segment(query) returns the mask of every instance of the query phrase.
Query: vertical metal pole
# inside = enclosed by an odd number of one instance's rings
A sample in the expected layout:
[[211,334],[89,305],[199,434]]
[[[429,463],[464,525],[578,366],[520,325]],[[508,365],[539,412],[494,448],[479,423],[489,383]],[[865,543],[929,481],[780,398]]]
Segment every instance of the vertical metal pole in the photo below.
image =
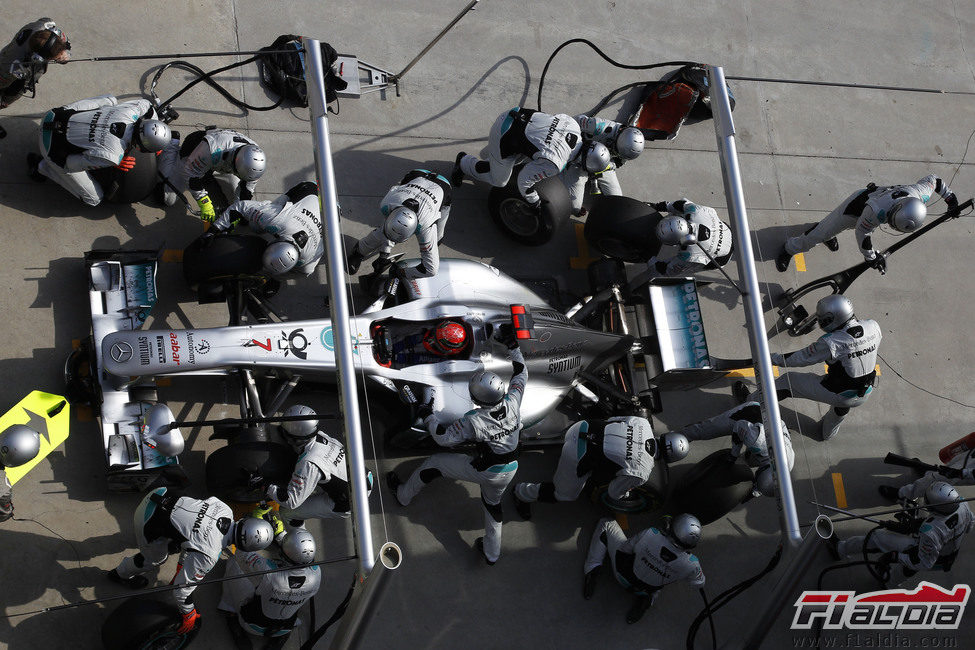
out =
[[352,349],[352,339],[349,323],[351,318],[345,280],[345,262],[327,120],[323,65],[319,41],[314,39],[304,38],[306,67],[305,78],[307,87],[317,176],[324,230],[326,274],[329,290],[341,411],[345,427],[349,481],[352,488],[354,525],[360,576],[366,577],[374,566],[375,560],[372,541],[358,398]]
[[770,432],[779,496],[781,532],[784,544],[788,547],[798,545],[801,537],[789,469],[785,461],[787,457],[768,346],[765,330],[761,296],[759,292],[748,220],[737,156],[730,102],[722,67],[707,66],[710,84],[709,91],[721,164],[723,184],[737,244],[736,258],[740,277],[751,353],[755,366],[758,384],[764,403],[763,414],[765,431]]

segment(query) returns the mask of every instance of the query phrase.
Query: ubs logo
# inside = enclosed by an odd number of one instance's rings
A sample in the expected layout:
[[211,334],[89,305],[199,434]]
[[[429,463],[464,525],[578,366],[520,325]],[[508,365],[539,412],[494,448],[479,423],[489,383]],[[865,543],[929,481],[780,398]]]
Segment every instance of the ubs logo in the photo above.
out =
[[133,352],[132,346],[125,342],[117,342],[111,347],[110,352],[111,358],[117,363],[123,363],[131,359]]

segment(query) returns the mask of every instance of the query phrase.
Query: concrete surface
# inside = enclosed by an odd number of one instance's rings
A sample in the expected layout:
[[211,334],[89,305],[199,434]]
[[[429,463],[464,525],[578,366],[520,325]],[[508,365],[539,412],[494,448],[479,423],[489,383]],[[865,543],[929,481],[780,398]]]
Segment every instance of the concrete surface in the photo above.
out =
[[[407,169],[421,165],[447,172],[458,149],[477,152],[496,114],[513,105],[534,106],[541,68],[552,50],[568,38],[586,37],[620,62],[633,64],[686,59],[722,65],[728,76],[753,76],[975,91],[975,54],[971,53],[972,2],[825,2],[771,1],[662,3],[561,0],[535,4],[485,0],[404,77],[400,92],[341,101],[341,113],[330,121],[345,232],[360,237],[378,222],[377,202]],[[637,626],[624,624],[628,596],[604,577],[592,602],[581,599],[581,565],[599,510],[587,503],[537,508],[532,522],[519,521],[508,501],[501,561],[488,569],[470,549],[482,526],[476,492],[466,485],[445,481],[428,488],[407,510],[394,505],[383,488],[372,496],[374,539],[400,543],[406,556],[369,624],[363,648],[579,648],[680,648],[701,602],[693,590],[674,584]],[[825,216],[845,195],[869,181],[906,184],[932,171],[943,176],[963,200],[975,192],[969,148],[975,119],[972,97],[734,81],[739,152],[763,291],[769,295],[852,264],[858,259],[852,234],[842,235],[839,253],[816,249],[805,256],[807,271],[778,274],[772,262],[784,237]],[[836,505],[835,476],[840,474],[849,508],[881,507],[875,486],[904,476],[879,460],[888,449],[933,461],[939,448],[969,432],[975,395],[966,376],[975,354],[965,342],[974,311],[969,255],[972,224],[967,217],[943,226],[891,259],[885,278],[869,271],[849,291],[860,315],[877,318],[884,332],[881,387],[828,444],[818,440],[819,404],[796,401],[782,403],[796,446],[795,484],[802,523],[815,518],[814,500]],[[137,97],[157,68],[158,61],[79,62],[52,69],[40,83],[36,100],[24,99],[0,114],[9,136],[0,143],[0,212],[4,226],[0,280],[6,322],[0,329],[0,406],[13,404],[31,389],[59,392],[63,359],[89,326],[81,254],[96,247],[181,249],[199,233],[199,223],[181,209],[150,205],[86,207],[50,182],[39,186],[28,179],[23,155],[35,147],[38,118],[51,107],[104,92]],[[122,593],[102,575],[133,547],[131,517],[138,495],[107,493],[95,423],[80,412],[68,441],[14,488],[18,518],[0,527],[0,643],[10,648],[99,647],[99,626],[114,603],[18,618],[20,612]],[[318,37],[371,63],[397,71],[465,4],[458,2],[255,3],[230,0],[175,2],[162,7],[84,0],[48,8],[11,0],[4,4],[4,39],[42,13],[51,13],[72,39],[74,56],[257,49],[284,32]],[[266,149],[271,167],[257,187],[261,199],[315,175],[307,113],[300,108],[244,113],[201,84],[175,102],[183,133],[212,123],[245,130]],[[483,259],[514,275],[554,275],[567,293],[585,291],[585,272],[569,269],[568,258],[581,254],[572,228],[538,251],[509,244],[491,223],[485,208],[486,189],[467,183],[458,191],[442,254]],[[654,143],[619,173],[626,194],[646,201],[689,197],[726,213],[712,122],[685,125],[675,141]],[[778,543],[776,505],[763,498],[708,526],[699,550],[711,597],[762,569]],[[573,113],[588,110],[615,86],[659,75],[612,68],[581,44],[560,53],[546,79],[542,108]],[[747,357],[743,312],[733,290],[720,280],[701,290],[711,350],[722,357]],[[157,325],[222,324],[220,308],[198,306],[182,284],[177,263],[160,265],[161,299],[151,319]],[[654,428],[663,432],[731,406],[729,379],[698,390],[667,394]],[[174,385],[160,392],[180,418],[233,413],[221,384]],[[747,627],[773,582],[768,578],[715,616],[720,643]],[[323,314],[324,272],[283,290],[281,300],[293,319]],[[957,631],[896,634],[900,647],[967,647],[975,627],[970,613]],[[204,625],[196,646],[232,647],[230,637],[215,612],[218,589],[198,590]],[[349,587],[353,562],[330,565],[317,604],[319,622],[327,616]],[[269,103],[253,65],[220,75],[221,82],[253,104]],[[343,557],[353,549],[347,521],[316,526],[322,558]],[[201,494],[208,430],[192,430],[183,460]],[[801,647],[812,636],[790,631],[791,602],[769,631],[767,648]],[[547,477],[558,457],[554,449],[525,453],[517,480]],[[827,587],[865,591],[876,588],[861,568],[828,576]],[[929,574],[937,584],[972,583],[975,562],[964,552],[950,575]],[[420,458],[386,458],[380,445],[372,445],[377,472],[411,470]],[[167,71],[157,91],[166,98],[187,81],[184,72]],[[770,341],[774,350],[789,351],[810,342],[779,334]],[[836,634],[834,647],[869,647],[873,639]],[[327,394],[305,393],[300,398],[325,411],[335,407]],[[720,447],[717,442],[695,444],[689,463]],[[194,59],[205,70],[225,65],[228,58]],[[627,527],[635,532],[654,520],[631,515]],[[865,530],[859,524],[839,524],[841,535]],[[623,101],[615,101],[602,114],[616,119]],[[173,572],[173,559],[158,573],[163,584]],[[803,585],[813,587],[821,559]]]

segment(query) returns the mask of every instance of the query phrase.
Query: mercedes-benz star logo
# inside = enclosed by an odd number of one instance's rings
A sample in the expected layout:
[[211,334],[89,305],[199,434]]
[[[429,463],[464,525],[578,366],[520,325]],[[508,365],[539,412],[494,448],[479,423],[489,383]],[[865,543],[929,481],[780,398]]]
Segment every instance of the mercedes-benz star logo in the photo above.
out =
[[123,363],[127,361],[132,357],[133,353],[132,347],[127,342],[117,342],[111,347],[110,354],[113,360],[117,363]]

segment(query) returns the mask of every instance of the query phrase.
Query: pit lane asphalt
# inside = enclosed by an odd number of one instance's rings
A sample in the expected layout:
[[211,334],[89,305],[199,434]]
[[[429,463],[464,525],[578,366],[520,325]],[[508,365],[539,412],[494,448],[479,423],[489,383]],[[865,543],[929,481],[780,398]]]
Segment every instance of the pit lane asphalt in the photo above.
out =
[[[689,2],[678,5],[570,0],[531,4],[484,0],[405,77],[400,92],[342,100],[340,115],[329,120],[346,233],[361,236],[377,223],[379,199],[404,172],[416,165],[448,172],[457,150],[478,151],[496,114],[512,105],[534,106],[539,73],[551,50],[569,38],[586,36],[616,59],[633,64],[685,58],[723,65],[727,74],[975,91],[970,41],[974,3],[921,1],[891,9],[889,2]],[[581,599],[581,564],[598,511],[586,503],[537,508],[532,522],[519,522],[508,500],[501,561],[488,569],[470,549],[483,524],[475,490],[445,480],[424,491],[405,511],[374,493],[373,538],[400,543],[406,555],[370,625],[363,647],[432,648],[553,647],[678,648],[701,601],[690,588],[672,585],[638,626],[624,624],[627,596],[606,577],[589,603]],[[763,290],[773,293],[857,262],[853,234],[842,235],[839,253],[816,249],[805,256],[807,271],[778,274],[772,262],[783,237],[818,219],[865,182],[908,183],[932,171],[945,177],[963,200],[975,193],[968,143],[975,121],[971,97],[732,81],[740,158]],[[88,249],[105,247],[181,249],[200,231],[199,223],[178,207],[165,210],[152,205],[84,207],[51,182],[39,186],[27,179],[23,153],[34,149],[38,119],[48,108],[106,92],[133,98],[156,67],[152,61],[76,63],[50,70],[34,100],[24,99],[0,114],[9,136],[0,143],[0,210],[4,225],[0,279],[6,311],[0,344],[0,406],[10,407],[32,388],[59,392],[62,361],[89,326],[81,255]],[[464,5],[420,0],[392,4],[370,0],[333,7],[305,0],[275,5],[218,0],[151,7],[86,0],[47,9],[15,0],[5,3],[3,37],[46,12],[71,36],[75,56],[252,49],[270,44],[279,33],[305,33],[396,72]],[[101,574],[133,549],[131,516],[138,496],[108,493],[95,423],[77,411],[70,440],[15,487],[16,512],[58,532],[66,542],[33,521],[11,521],[0,527],[0,601],[6,614],[119,593]],[[877,319],[883,329],[882,356],[905,377],[932,392],[975,406],[968,376],[975,354],[965,342],[974,304],[968,264],[973,222],[964,218],[941,227],[890,259],[888,275],[865,274],[849,292],[860,315]],[[933,461],[939,448],[972,430],[970,410],[913,388],[881,362],[881,386],[828,444],[813,431],[823,409],[809,402],[783,403],[798,453],[794,475],[801,522],[816,515],[811,499],[863,508],[881,505],[874,486],[899,472],[879,462],[888,449]],[[542,249],[524,249],[503,239],[485,212],[486,189],[467,184],[457,191],[442,254],[483,259],[518,277],[557,277],[566,293],[585,291],[585,274],[570,259],[584,257],[571,227]],[[271,167],[257,187],[262,199],[315,175],[307,113],[299,109],[243,114],[201,84],[176,102],[182,117],[172,126],[185,133],[209,124],[244,129],[266,149]],[[644,155],[619,172],[624,193],[647,201],[688,197],[726,213],[712,123],[686,125],[674,141],[649,143]],[[772,500],[755,500],[708,527],[698,550],[712,595],[760,570],[777,544],[777,513]],[[543,109],[575,113],[589,110],[609,89],[647,76],[612,68],[580,45],[557,58],[546,81]],[[106,607],[87,608],[0,622],[0,641],[11,648],[95,647]],[[742,309],[732,289],[719,279],[701,292],[709,345],[719,357],[748,357]],[[181,326],[225,323],[220,307],[199,307],[181,284],[178,264],[163,263],[158,278],[162,295],[149,324]],[[664,394],[665,411],[653,420],[658,433],[730,407],[730,379],[699,390]],[[180,418],[234,413],[220,384],[175,383],[161,392]],[[324,270],[284,289],[280,300],[292,319],[322,315]],[[764,583],[715,616],[721,639],[746,626],[770,585]],[[204,626],[196,645],[228,648],[232,642],[214,610],[218,590],[198,590]],[[322,557],[341,556],[352,548],[349,524],[329,521],[317,528]],[[352,566],[329,567],[317,609],[328,612],[348,588]],[[201,494],[208,431],[192,430],[183,459]],[[556,450],[526,452],[517,480],[546,478],[556,463]],[[220,77],[254,104],[266,100],[251,66]],[[964,550],[951,575],[930,574],[938,584],[971,583],[975,564]],[[789,630],[789,606],[771,629],[766,648],[790,647],[799,635]],[[833,574],[828,586],[866,590],[874,587],[862,571]],[[370,461],[379,470],[409,471],[419,459]],[[813,339],[772,338],[772,350],[791,351]],[[165,98],[185,82],[180,72],[164,78],[158,92]],[[951,636],[963,646],[975,629],[971,613]],[[696,461],[723,443],[696,443],[687,462]],[[633,516],[627,524],[635,532],[652,519]],[[310,404],[329,409],[328,396],[312,394]],[[614,102],[601,114],[618,119],[622,104]],[[226,64],[223,58],[196,62],[206,70]],[[173,560],[158,573],[163,583],[172,574]],[[841,534],[862,531],[857,524],[842,524]]]

